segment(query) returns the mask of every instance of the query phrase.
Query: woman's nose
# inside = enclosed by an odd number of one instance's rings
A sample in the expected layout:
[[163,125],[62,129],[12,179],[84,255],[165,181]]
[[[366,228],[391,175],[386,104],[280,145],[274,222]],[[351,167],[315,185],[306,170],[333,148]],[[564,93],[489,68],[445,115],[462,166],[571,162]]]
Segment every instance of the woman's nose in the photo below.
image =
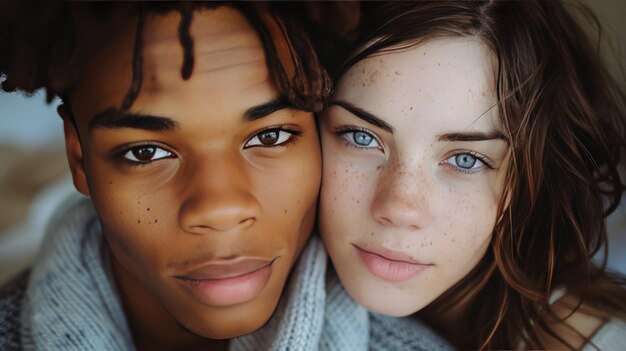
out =
[[391,169],[381,173],[376,189],[376,192],[370,208],[371,214],[376,221],[382,225],[412,230],[416,230],[424,226],[430,213],[428,194],[432,192],[428,187],[428,183],[424,178],[424,174],[420,175],[418,171],[412,172],[405,169]]

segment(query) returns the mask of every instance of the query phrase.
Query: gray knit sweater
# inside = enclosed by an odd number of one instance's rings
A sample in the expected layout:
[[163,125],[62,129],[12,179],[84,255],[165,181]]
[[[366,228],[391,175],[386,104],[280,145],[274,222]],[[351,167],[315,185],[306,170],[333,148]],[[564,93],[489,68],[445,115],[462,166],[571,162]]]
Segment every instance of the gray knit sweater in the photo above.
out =
[[[20,276],[0,290],[0,350],[134,350],[132,340],[116,289],[108,271],[107,253],[97,216],[89,200],[79,200],[51,225],[39,257],[29,272]],[[314,236],[303,252],[293,272],[283,297],[270,321],[257,332],[230,340],[230,350],[342,350],[450,350],[448,344],[422,325],[404,319],[392,318],[369,314],[349,297],[335,276],[325,277],[327,257],[319,240]]]

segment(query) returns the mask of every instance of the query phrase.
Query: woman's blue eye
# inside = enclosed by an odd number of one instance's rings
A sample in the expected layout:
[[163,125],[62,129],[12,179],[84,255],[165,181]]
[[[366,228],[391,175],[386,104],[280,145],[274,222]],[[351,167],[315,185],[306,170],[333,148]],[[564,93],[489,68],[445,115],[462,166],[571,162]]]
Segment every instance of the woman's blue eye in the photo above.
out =
[[353,139],[356,144],[362,146],[369,146],[374,139],[372,136],[364,132],[354,132],[353,135]]
[[162,148],[154,145],[139,145],[128,149],[123,153],[122,157],[129,161],[136,163],[147,163],[161,159],[171,157],[173,156],[173,153]]
[[343,133],[343,137],[350,143],[357,147],[364,148],[379,148],[380,145],[374,136],[364,131],[349,131]]
[[444,162],[464,171],[471,170],[477,170],[482,168],[486,166],[485,162],[484,162],[477,156],[473,155],[469,153],[459,153],[448,158]]
[[477,158],[471,155],[467,154],[460,154],[455,156],[455,161],[458,166],[465,169],[469,169],[473,168],[477,161],[478,161]]

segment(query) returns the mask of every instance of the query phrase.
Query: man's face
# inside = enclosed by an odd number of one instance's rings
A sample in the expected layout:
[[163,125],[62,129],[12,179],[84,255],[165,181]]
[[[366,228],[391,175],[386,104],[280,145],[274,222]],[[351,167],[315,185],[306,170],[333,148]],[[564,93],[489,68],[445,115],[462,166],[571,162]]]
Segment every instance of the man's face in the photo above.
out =
[[143,38],[143,85],[129,112],[117,110],[129,89],[131,79],[134,24],[121,21],[111,28],[113,40],[102,42],[85,63],[70,99],[72,111],[77,121],[79,140],[66,117],[68,153],[77,189],[92,197],[114,259],[113,267],[128,313],[149,316],[150,303],[133,304],[137,301],[155,301],[185,328],[207,338],[227,338],[251,332],[261,327],[275,309],[290,270],[311,232],[320,182],[321,159],[315,123],[312,113],[295,110],[281,103],[266,65],[264,50],[254,30],[240,13],[228,7],[194,13],[190,33],[194,40],[194,69],[190,80],[182,81],[183,49],[179,40],[180,15],[176,12],[146,17]]

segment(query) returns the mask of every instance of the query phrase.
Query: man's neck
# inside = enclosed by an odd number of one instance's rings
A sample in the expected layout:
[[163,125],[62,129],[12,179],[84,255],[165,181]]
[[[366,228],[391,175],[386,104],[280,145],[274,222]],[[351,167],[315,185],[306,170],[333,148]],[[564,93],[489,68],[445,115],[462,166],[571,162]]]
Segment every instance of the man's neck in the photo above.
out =
[[208,350],[217,351],[228,350],[229,340],[213,340],[202,337],[191,332],[178,323],[155,296],[151,293],[112,257],[111,262],[113,275],[114,275],[130,330],[135,348],[140,351],[145,350],[163,351],[176,350]]

